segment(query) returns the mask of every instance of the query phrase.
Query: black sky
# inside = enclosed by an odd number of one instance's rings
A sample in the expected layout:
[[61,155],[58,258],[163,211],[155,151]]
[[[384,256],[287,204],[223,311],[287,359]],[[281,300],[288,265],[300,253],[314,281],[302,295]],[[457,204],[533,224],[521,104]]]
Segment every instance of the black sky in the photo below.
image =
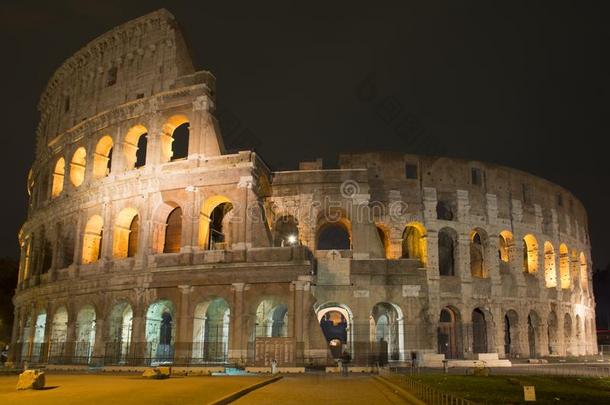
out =
[[[570,189],[588,208],[595,268],[603,268],[609,263],[610,157],[607,146],[610,76],[608,9],[600,9],[603,2],[471,1],[402,1],[394,3],[280,2],[190,1],[3,1],[0,7],[0,41],[2,52],[2,125],[0,169],[3,173],[2,220],[0,230],[0,256],[18,257],[17,232],[26,215],[25,178],[33,159],[38,96],[56,68],[86,43],[119,24],[164,6],[175,15],[190,43],[197,67],[210,70],[216,75],[221,124],[229,148],[244,148],[250,145],[275,169],[295,168],[299,160],[321,157],[331,166],[340,151],[374,149],[432,153],[500,163],[539,175]],[[435,141],[428,144],[402,136],[395,123],[405,118],[412,124],[413,132]],[[373,83],[377,91],[372,102],[359,91],[364,80]],[[379,113],[378,102],[396,107],[396,118]]]

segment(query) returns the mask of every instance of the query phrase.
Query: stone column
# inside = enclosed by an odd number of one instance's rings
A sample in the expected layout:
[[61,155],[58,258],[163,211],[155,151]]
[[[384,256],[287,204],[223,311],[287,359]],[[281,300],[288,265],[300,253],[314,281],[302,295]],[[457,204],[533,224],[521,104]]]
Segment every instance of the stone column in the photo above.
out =
[[77,216],[77,222],[74,243],[74,249],[73,264],[81,264],[82,262],[83,232],[84,234],[84,221],[87,221],[83,218],[84,216],[83,211],[79,209]]
[[147,117],[149,118],[148,127],[147,149],[146,156],[146,166],[150,166],[152,167],[167,161],[166,157],[162,157],[161,144],[161,137],[165,137],[166,135],[162,133],[162,124],[159,115],[154,112]]
[[221,154],[224,149],[222,139],[219,135],[218,124],[215,118],[211,112],[214,108],[214,102],[208,95],[202,95],[193,100],[193,111],[191,127],[191,136],[189,140],[189,151],[196,156],[216,156]]
[[43,348],[41,351],[41,362],[47,362],[49,353],[51,336],[53,324],[53,318],[50,313],[49,308],[47,306],[45,325],[44,335],[43,340]]
[[235,249],[246,249],[250,247],[251,229],[248,217],[249,195],[253,180],[252,176],[242,176],[240,179],[237,187],[241,190],[241,198],[234,207],[235,213],[232,218],[231,234],[232,248]]
[[145,313],[146,309],[142,300],[138,298],[133,309],[132,322],[132,335],[129,355],[131,359],[131,364],[136,365],[143,364],[147,349],[146,347],[145,326]]
[[187,196],[186,205],[183,209],[183,241],[181,249],[181,252],[192,252],[198,245],[198,235],[199,213],[200,209],[199,202],[199,190],[193,186],[186,186]]
[[105,326],[106,324],[105,319],[102,315],[101,317],[97,317],[95,324],[95,337],[92,354],[92,358],[91,363],[95,365],[103,365],[104,358],[105,354],[105,345],[107,338],[107,329]]
[[348,337],[352,340],[352,347],[348,350],[352,350],[350,353],[352,357],[352,361],[356,364],[367,364],[370,353],[370,321],[368,315],[362,316],[359,311],[354,313],[351,326],[352,330]]
[[244,313],[244,291],[246,288],[246,283],[233,283],[231,289],[233,293],[233,301],[232,305],[233,311],[231,315],[230,324],[229,360],[242,364],[247,360],[247,336],[248,332],[244,327],[247,318]]
[[189,308],[190,302],[190,295],[194,288],[189,285],[179,285],[178,287],[180,291],[180,302],[178,307],[178,311],[175,348],[175,356],[174,361],[179,364],[186,363],[190,357],[193,328],[193,318],[190,314]]
[[470,234],[458,234],[457,248],[457,259],[455,263],[456,269],[456,275],[460,276],[461,284],[461,295],[467,297],[471,297],[473,293],[472,276],[470,266]]
[[69,359],[73,359],[75,355],[75,351],[76,331],[76,314],[73,309],[74,308],[69,308],[69,313],[67,325],[66,330],[66,344],[65,342],[63,357]]
[[102,228],[103,230],[103,234],[100,248],[101,250],[101,258],[103,262],[113,257],[112,247],[112,242],[114,237],[113,210],[113,206],[112,202],[108,201],[104,201],[102,212],[103,224]]
[[20,314],[20,308],[16,306],[14,309],[14,318],[12,327],[11,338],[11,342],[9,350],[8,360],[14,362],[16,360],[19,348],[18,342],[23,318]]
[[500,259],[498,253],[499,239],[499,235],[493,234],[488,236],[488,245],[484,253],[484,261],[486,262],[486,266],[488,270],[491,281],[492,288],[491,292],[493,297],[502,296],[502,280],[500,272]]

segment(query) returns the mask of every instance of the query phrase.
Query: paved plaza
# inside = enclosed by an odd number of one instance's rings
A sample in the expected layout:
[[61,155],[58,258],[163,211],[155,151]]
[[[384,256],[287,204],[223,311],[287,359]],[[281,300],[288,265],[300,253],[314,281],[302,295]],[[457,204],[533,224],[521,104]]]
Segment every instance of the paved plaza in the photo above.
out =
[[[268,376],[224,376],[202,377],[175,377],[165,380],[146,380],[135,374],[112,375],[102,374],[60,374],[48,373],[47,378],[47,389],[38,391],[15,391],[17,375],[0,376],[0,404],[34,404],[38,405],[55,404],[67,405],[88,403],[93,404],[208,404],[235,392],[269,378]],[[322,402],[336,404],[405,404],[402,400],[372,376],[356,376],[344,377],[336,375],[316,374],[285,376],[280,380],[249,393],[234,403],[241,404],[289,404]]]

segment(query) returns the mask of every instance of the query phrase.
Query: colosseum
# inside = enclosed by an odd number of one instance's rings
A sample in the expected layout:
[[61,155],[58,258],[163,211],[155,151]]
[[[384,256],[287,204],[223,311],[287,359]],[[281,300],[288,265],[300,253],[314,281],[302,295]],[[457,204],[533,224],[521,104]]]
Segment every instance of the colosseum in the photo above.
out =
[[128,22],[95,39],[64,62],[52,76],[40,98],[35,159],[26,183],[30,198],[28,216],[18,235],[21,251],[11,352],[13,361],[44,364],[119,365],[177,364],[181,365],[235,364],[240,366],[265,366],[274,361],[285,367],[324,366],[348,352],[355,366],[418,359],[424,364],[440,364],[440,360],[509,359],[596,354],[590,249],[585,208],[571,193],[557,185],[518,170],[482,162],[390,152],[340,154],[337,168],[324,169],[321,160],[295,163],[295,171],[272,171],[254,151],[226,152],[215,114],[215,77],[208,71],[196,70],[174,17],[163,9]]

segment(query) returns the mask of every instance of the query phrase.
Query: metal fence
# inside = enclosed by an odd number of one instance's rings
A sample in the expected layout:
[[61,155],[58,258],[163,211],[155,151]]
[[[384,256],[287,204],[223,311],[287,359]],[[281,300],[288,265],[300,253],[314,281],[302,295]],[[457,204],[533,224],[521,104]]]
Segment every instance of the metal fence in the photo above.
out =
[[207,344],[189,343],[165,344],[137,343],[107,342],[101,351],[95,353],[93,345],[88,342],[52,342],[45,343],[18,343],[12,345],[13,360],[18,364],[26,363],[31,364],[80,365],[100,366],[111,365],[126,365],[133,366],[166,364],[181,365],[219,365],[228,363],[226,343],[222,342],[211,342]]
[[430,405],[475,405],[478,403],[443,392],[442,392],[413,378],[407,374],[402,374],[394,372],[387,368],[381,368],[379,372],[380,376],[385,377],[391,377],[391,382],[398,382],[398,385],[426,403]]

